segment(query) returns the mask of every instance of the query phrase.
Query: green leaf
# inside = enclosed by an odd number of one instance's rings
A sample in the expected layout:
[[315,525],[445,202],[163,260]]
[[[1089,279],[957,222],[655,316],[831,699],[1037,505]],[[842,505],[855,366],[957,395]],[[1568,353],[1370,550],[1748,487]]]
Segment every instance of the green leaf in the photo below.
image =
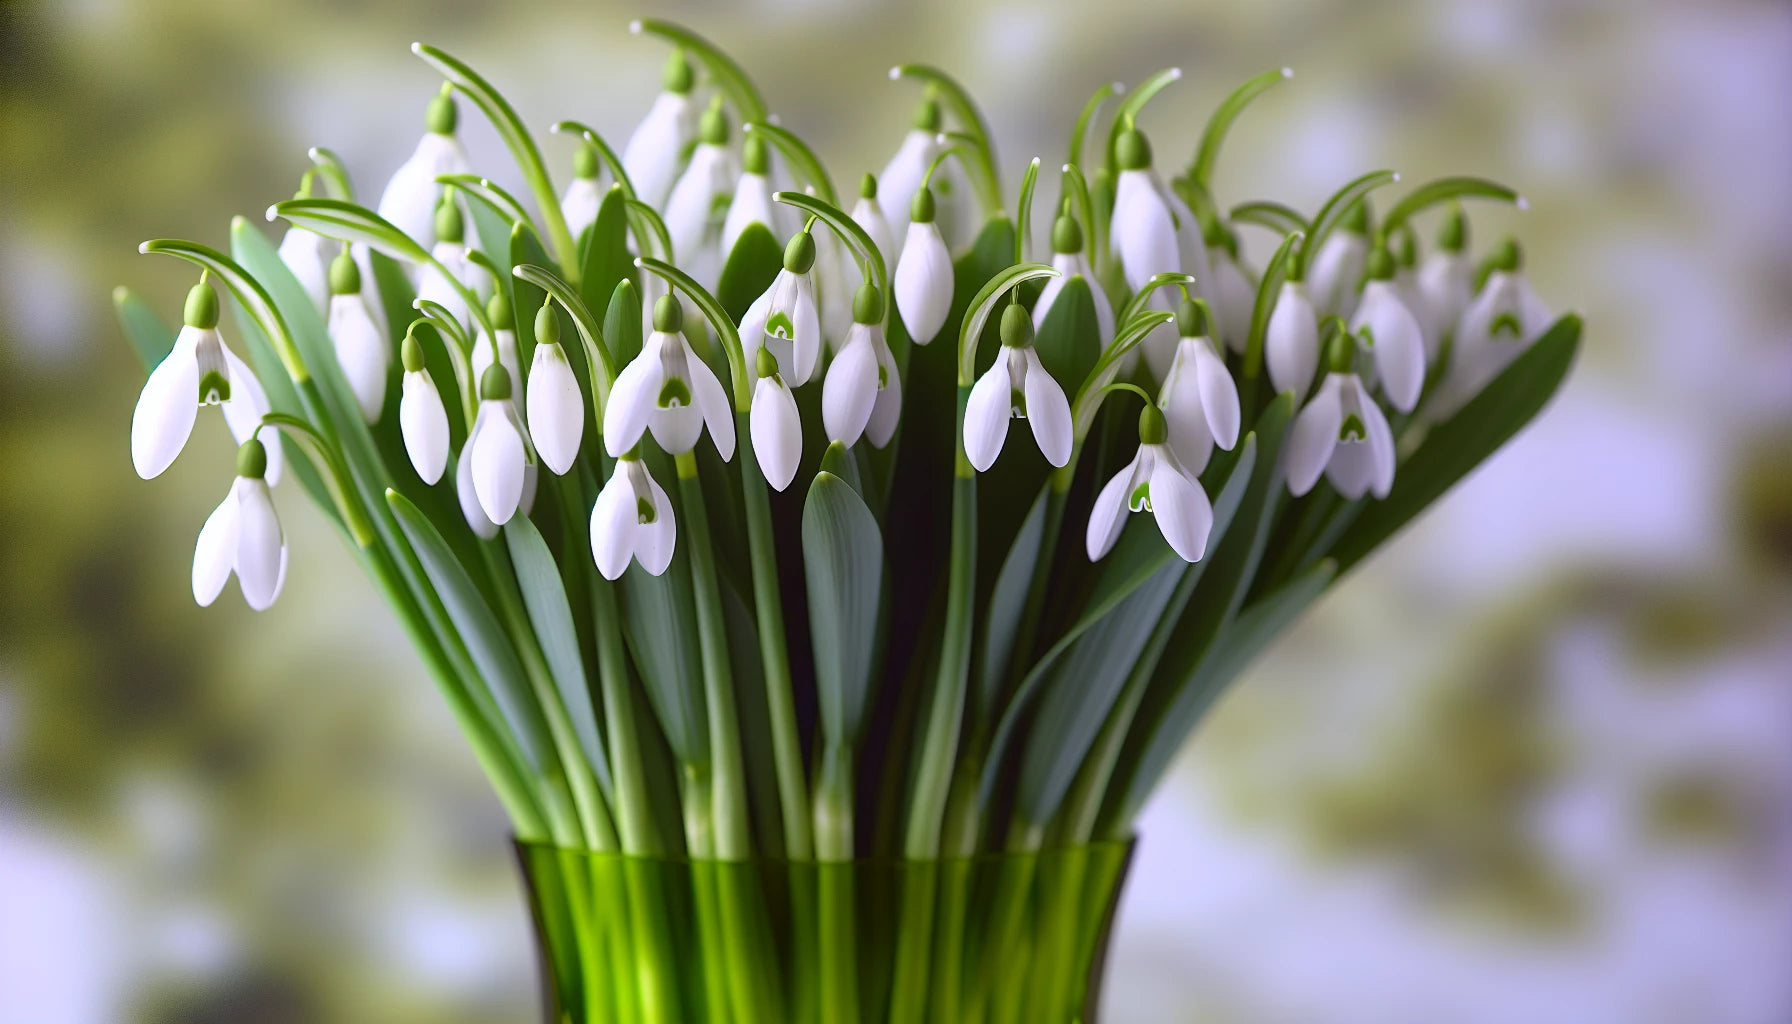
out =
[[1406,221],[1423,210],[1438,203],[1470,197],[1485,198],[1517,204],[1523,209],[1524,201],[1516,191],[1488,179],[1466,176],[1457,176],[1437,179],[1420,186],[1404,197],[1389,210],[1380,228],[1380,235],[1388,238]]
[[269,210],[269,219],[282,218],[294,225],[340,241],[365,245],[394,259],[414,265],[427,262],[430,255],[417,242],[372,210],[346,201],[314,198],[289,200],[274,204]]
[[961,321],[958,349],[958,386],[969,386],[974,382],[977,356],[984,328],[995,308],[1009,289],[1017,287],[1026,281],[1060,276],[1059,272],[1048,265],[1036,263],[1022,263],[1009,266],[997,272],[986,281],[970,302]]
[[630,24],[630,32],[658,36],[693,54],[709,73],[717,88],[728,98],[743,122],[763,123],[767,117],[767,108],[761,95],[749,76],[733,59],[705,38],[679,25],[659,19],[636,20]]
[[1031,240],[1031,209],[1039,171],[1040,161],[1036,156],[1029,163],[1027,169],[1024,173],[1018,201],[1015,222],[1017,229],[1015,244],[1014,262],[1018,264],[1024,262]]
[[130,288],[121,285],[112,291],[115,312],[128,341],[147,370],[152,370],[164,360],[172,348],[176,334],[152,307]]
[[851,748],[858,741],[869,696],[878,637],[880,601],[884,578],[882,536],[874,516],[853,488],[829,472],[820,472],[810,485],[802,519],[802,547],[822,735],[827,742]]
[[640,353],[643,343],[643,315],[638,292],[632,280],[624,279],[614,287],[607,303],[602,333],[611,344],[617,365],[625,366]]
[[1558,390],[1578,352],[1582,329],[1581,317],[1569,313],[1558,320],[1542,337],[1448,421],[1432,427],[1419,448],[1398,467],[1392,491],[1385,500],[1369,503],[1331,553],[1341,575],[1410,521],[1530,422]]
[[854,251],[860,266],[870,268],[872,281],[884,295],[889,295],[888,272],[880,250],[863,228],[846,213],[834,205],[816,197],[789,191],[781,191],[773,194],[773,201],[791,206],[815,217],[830,227]]
[[1296,256],[1303,279],[1310,259],[1319,252],[1328,236],[1341,222],[1350,209],[1375,189],[1398,182],[1399,176],[1396,172],[1384,170],[1366,174],[1350,182],[1327,200],[1312,219],[1312,231]]
[[753,122],[744,125],[743,132],[760,134],[773,143],[790,164],[800,182],[813,186],[817,195],[825,202],[838,205],[834,187],[823,163],[799,137],[781,126],[764,123]]
[[1272,201],[1250,201],[1233,206],[1228,216],[1231,221],[1254,224],[1284,236],[1302,234],[1309,231],[1309,225],[1299,212],[1283,204]]
[[[589,310],[606,309],[618,282],[634,279],[634,268],[628,246],[628,217],[627,196],[622,188],[613,185],[600,204],[595,220],[585,233],[582,240],[582,268],[580,276],[579,290]],[[607,330],[604,336],[612,337]]]
[[492,610],[430,519],[405,497],[388,488],[386,499],[454,626],[457,635],[477,669],[482,687],[468,682],[476,702],[494,703],[515,738],[528,766],[539,774],[548,745],[545,722],[533,695],[517,653]]
[[[524,265],[514,268],[513,275],[540,288],[559,302],[571,317],[578,332],[590,367],[591,385],[600,423],[602,406],[608,401],[609,389],[618,370],[598,325],[576,289],[552,271],[542,267]],[[519,319],[527,311],[518,311]]]
[[1049,485],[1041,488],[1016,534],[1001,565],[988,601],[982,640],[983,648],[978,677],[981,684],[975,692],[978,701],[970,719],[981,722],[991,713],[998,688],[1007,674],[1013,646],[1042,550],[1049,490]]
[[1091,283],[1079,275],[1074,275],[1059,291],[1034,340],[1034,346],[1044,367],[1071,393],[1086,378],[1101,354],[1100,330]]
[[[650,703],[677,762],[702,766],[709,762],[708,720],[703,689],[702,662],[697,643],[698,633],[687,546],[681,536],[670,565],[664,575],[651,576],[637,564],[631,564],[621,579],[624,634]],[[656,480],[671,480],[671,460],[652,449],[645,459]],[[686,532],[680,509],[679,533]]]
[[583,753],[596,772],[604,792],[613,792],[609,772],[609,763],[597,725],[596,714],[570,606],[553,553],[527,515],[515,515],[503,528],[521,594],[533,629]]
[[754,221],[743,231],[729,255],[719,278],[716,297],[731,318],[737,323],[743,319],[747,310],[770,286],[782,268],[783,249],[766,225]]
[[330,198],[354,202],[354,191],[345,167],[340,158],[330,149],[323,147],[312,147],[308,152],[309,157],[320,172]]
[[1258,74],[1240,85],[1217,107],[1207,122],[1194,158],[1188,170],[1188,176],[1197,184],[1208,188],[1223,140],[1231,126],[1247,105],[1258,96],[1280,82],[1292,77],[1292,70],[1286,67]]

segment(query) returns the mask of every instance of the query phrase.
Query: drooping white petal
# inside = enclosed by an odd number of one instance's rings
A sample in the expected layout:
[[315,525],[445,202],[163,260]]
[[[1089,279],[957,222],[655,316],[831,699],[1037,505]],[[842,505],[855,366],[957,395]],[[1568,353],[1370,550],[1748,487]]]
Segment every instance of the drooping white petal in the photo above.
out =
[[474,322],[465,299],[448,275],[477,294],[481,293],[481,283],[487,275],[466,257],[467,247],[461,242],[437,242],[431,253],[442,268],[433,263],[423,266],[418,285],[418,299],[438,302],[461,326],[470,328]]
[[577,456],[586,419],[582,394],[576,377],[560,345],[537,344],[532,361],[529,388],[526,398],[528,430],[540,458],[554,474],[563,475],[569,471]]
[[1142,469],[1149,469],[1145,464],[1146,447],[1142,446],[1134,460],[1109,479],[1097,495],[1092,506],[1086,536],[1086,550],[1091,561],[1097,561],[1111,551],[1123,530],[1132,492],[1140,481]]
[[801,424],[795,398],[779,376],[760,377],[755,386],[749,421],[753,453],[767,482],[776,490],[783,491],[793,479],[802,455]]
[[500,526],[514,515],[521,501],[527,454],[522,435],[515,428],[503,407],[509,400],[481,402],[476,423],[466,446],[470,451],[476,496],[489,519]]
[[877,364],[878,388],[864,432],[865,438],[876,448],[885,448],[893,436],[900,417],[902,402],[901,378],[892,353],[887,344],[881,325],[866,325]]
[[401,384],[400,415],[400,429],[410,461],[424,483],[433,485],[440,479],[445,469],[449,446],[449,426],[443,401],[426,369],[404,373]]
[[1520,272],[1513,275],[1523,339],[1527,345],[1541,337],[1553,321],[1553,314],[1524,273]]
[[195,350],[201,329],[184,326],[167,356],[153,370],[143,388],[133,414],[131,434],[132,463],[141,478],[151,479],[161,474],[181,452],[191,433],[197,414],[200,376]]
[[1443,338],[1451,332],[1473,298],[1473,269],[1466,254],[1438,250],[1426,255],[1418,270],[1416,286],[1422,301],[1421,308],[1413,311],[1420,314],[1428,363],[1437,358]]
[[197,538],[192,575],[193,594],[198,605],[205,608],[213,603],[221,592],[234,568],[236,557],[239,515],[237,495],[233,484],[232,490],[206,520]]
[[1052,466],[1062,467],[1068,464],[1073,444],[1073,427],[1068,400],[1062,388],[1043,365],[1035,349],[1028,345],[1024,352],[1026,371],[1023,391],[1026,402],[1026,415],[1041,453]]
[[1298,400],[1304,397],[1312,385],[1318,366],[1317,314],[1301,282],[1284,282],[1266,329],[1265,356],[1271,382],[1278,392],[1292,391]]
[[823,423],[830,441],[839,441],[850,447],[863,435],[875,404],[878,385],[878,360],[868,332],[868,325],[855,324],[849,333],[843,348],[827,369],[823,385],[822,405]]
[[1315,308],[1322,315],[1338,315],[1348,320],[1355,310],[1368,256],[1368,242],[1364,236],[1348,230],[1336,230],[1329,235],[1311,261],[1307,275],[1308,290]]
[[772,191],[768,178],[762,174],[744,172],[738,177],[733,198],[724,217],[720,241],[720,250],[724,263],[746,228],[756,222],[772,228],[774,221]]
[[1097,283],[1084,256],[1080,253],[1058,253],[1053,256],[1052,265],[1060,275],[1047,280],[1033,309],[1033,319],[1035,331],[1042,328],[1063,289],[1073,277],[1081,277],[1089,287],[1098,327],[1098,342],[1103,347],[1112,340],[1115,328],[1113,309],[1104,289]]
[[377,210],[381,216],[427,249],[435,245],[434,216],[444,187],[435,180],[439,175],[469,173],[471,169],[464,150],[456,136],[427,132],[422,137],[412,155],[395,172],[383,192]]
[[758,348],[765,347],[778,360],[779,372],[798,387],[812,376],[820,355],[822,330],[811,277],[781,270],[771,285],[749,309],[741,324],[741,335],[750,366]]
[[1395,408],[1407,413],[1416,405],[1424,383],[1426,365],[1422,331],[1416,319],[1400,298],[1391,281],[1371,280],[1365,287],[1363,298],[1351,326],[1354,333],[1367,326],[1373,339],[1372,354],[1382,386]]
[[635,478],[637,494],[645,494],[651,514],[651,520],[637,505],[638,523],[635,541],[635,557],[643,569],[651,575],[658,576],[665,572],[674,553],[676,541],[675,519],[670,499],[658,482],[642,467]]
[[484,540],[491,540],[498,535],[500,527],[489,518],[483,508],[477,494],[470,449],[471,441],[469,437],[468,445],[464,446],[457,460],[456,473],[456,483],[457,497],[466,522],[474,534]]
[[1153,179],[1161,191],[1164,200],[1173,215],[1181,271],[1195,278],[1191,289],[1212,303],[1215,299],[1208,292],[1213,276],[1208,257],[1208,252],[1198,220],[1186,203],[1176,192],[1165,187],[1154,175]]
[[908,228],[911,202],[930,164],[938,152],[939,143],[936,133],[912,127],[905,135],[897,150],[878,177],[877,202],[887,219],[890,239],[903,237]]
[[1241,424],[1241,413],[1236,387],[1225,364],[1209,339],[1195,339],[1193,358],[1194,374],[1201,398],[1201,407],[1215,442],[1222,448],[1229,450],[1236,444]]
[[259,611],[270,607],[277,598],[283,583],[286,561],[286,546],[284,537],[266,482],[256,478],[237,478],[233,489],[238,505],[237,545],[234,566],[244,598],[252,609]]
[[299,227],[289,227],[278,248],[278,253],[282,261],[297,280],[320,313],[325,312],[329,306],[330,294],[328,283],[329,266],[339,250],[340,243]]
[[1526,349],[1543,325],[1533,327],[1523,322],[1525,298],[1518,274],[1495,270],[1465,310],[1455,327],[1449,361],[1435,396],[1426,402],[1426,416],[1435,419],[1447,418],[1473,398]]
[[667,335],[656,331],[649,335],[640,353],[617,376],[604,409],[603,433],[606,449],[612,457],[620,457],[637,443],[656,409],[664,378],[661,354]]
[[1158,406],[1164,413],[1167,430],[1166,444],[1180,463],[1193,473],[1202,473],[1210,459],[1214,441],[1195,364],[1198,339],[1183,339],[1178,344],[1177,354],[1159,393]]
[[722,224],[716,209],[718,198],[728,195],[737,174],[734,158],[726,147],[700,143],[667,199],[664,219],[679,266],[707,288],[713,290],[719,273],[721,256],[720,239]]
[[1362,434],[1338,440],[1326,469],[1326,476],[1341,495],[1354,500],[1369,491],[1378,499],[1384,499],[1391,489],[1396,465],[1396,455],[1392,431],[1384,415],[1355,375],[1347,375],[1341,386],[1341,405],[1347,423],[1353,415],[1362,426]]
[[731,459],[735,445],[735,429],[732,404],[728,394],[711,368],[692,354],[688,362],[694,402],[723,462]]
[[605,194],[597,178],[575,177],[569,184],[561,202],[562,213],[570,232],[575,240],[594,223]]
[[635,491],[629,481],[631,468],[639,464],[634,459],[618,463],[614,471],[599,493],[590,521],[590,540],[595,562],[601,574],[609,581],[620,578],[634,554],[638,523]]
[[696,113],[690,95],[663,91],[657,97],[625,146],[620,158],[639,199],[657,208],[663,206],[677,176],[684,149],[694,134]]
[[1149,486],[1151,510],[1162,535],[1174,551],[1187,562],[1196,562],[1202,557],[1213,522],[1212,506],[1199,484],[1180,467],[1170,451],[1160,448],[1154,460]]
[[853,208],[850,216],[871,238],[884,260],[887,269],[893,265],[897,257],[894,240],[890,224],[879,201],[874,197],[861,196]]
[[[271,404],[259,380],[245,362],[228,347],[220,342],[220,348],[231,379],[231,398],[219,405],[227,426],[239,445],[263,432],[262,420],[271,410]],[[283,447],[270,430],[265,447],[267,459],[264,478],[269,486],[277,485],[283,476],[284,456]]]
[[898,261],[892,285],[897,309],[910,336],[916,343],[924,345],[932,341],[944,324],[952,302],[954,285],[951,258],[937,224],[926,222],[907,224],[904,247]]
[[1004,348],[989,368],[977,380],[973,386],[966,405],[963,443],[968,461],[979,472],[987,471],[997,457],[1004,443],[1013,411],[1014,386],[1010,372],[1009,349]]
[[1345,375],[1334,373],[1328,375],[1318,392],[1296,417],[1288,435],[1284,457],[1286,476],[1290,492],[1295,496],[1302,496],[1313,488],[1332,456],[1343,420],[1342,399],[1342,385]]
[[1212,282],[1202,289],[1208,296],[1217,323],[1215,333],[1233,351],[1243,353],[1247,345],[1254,307],[1256,290],[1236,260],[1224,250],[1215,250],[1210,253]]
[[383,409],[391,360],[387,340],[375,323],[362,294],[352,293],[330,297],[328,332],[339,363],[355,397],[365,422],[371,424],[378,423]]
[[1122,170],[1117,181],[1110,233],[1112,248],[1119,258],[1128,284],[1136,292],[1153,276],[1165,272],[1180,272],[1182,268],[1174,217],[1151,170]]

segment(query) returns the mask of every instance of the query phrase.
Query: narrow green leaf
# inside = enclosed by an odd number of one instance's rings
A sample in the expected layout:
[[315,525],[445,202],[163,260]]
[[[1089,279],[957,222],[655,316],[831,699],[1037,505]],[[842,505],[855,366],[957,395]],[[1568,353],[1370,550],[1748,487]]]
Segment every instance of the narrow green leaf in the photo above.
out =
[[353,187],[343,162],[332,150],[324,147],[312,147],[308,152],[309,157],[320,172],[330,198],[353,202],[355,196]]
[[737,323],[743,319],[747,310],[770,286],[782,268],[783,248],[765,224],[754,222],[743,231],[724,264],[717,287],[716,297],[731,318]]
[[1231,221],[1257,225],[1283,236],[1303,234],[1309,231],[1309,225],[1299,212],[1290,207],[1274,201],[1261,200],[1242,203],[1233,207],[1228,216]]
[[599,310],[606,308],[618,283],[633,278],[634,268],[628,246],[628,216],[627,195],[621,187],[613,186],[601,202],[594,222],[586,231],[582,241],[582,267],[578,289],[588,309]]
[[1437,179],[1420,186],[1404,197],[1389,210],[1380,227],[1380,235],[1388,237],[1413,216],[1438,203],[1470,197],[1490,199],[1525,206],[1523,198],[1514,190],[1491,180],[1468,176],[1456,176]]
[[315,198],[289,200],[274,204],[269,210],[268,219],[282,218],[294,225],[340,241],[365,245],[392,258],[414,265],[426,263],[430,255],[417,242],[373,211],[353,203],[340,200]]
[[663,20],[648,18],[630,22],[631,33],[658,36],[691,53],[705,68],[716,85],[727,97],[743,122],[761,123],[767,119],[767,109],[763,98],[747,73],[727,54],[703,37],[677,24]]
[[[707,765],[710,759],[707,716],[693,592],[686,539],[681,536],[668,570],[658,577],[649,575],[637,564],[631,564],[621,579],[624,635],[647,695],[674,757],[680,764]],[[672,461],[653,449],[646,453],[646,463],[656,480],[672,481]],[[679,533],[687,533],[680,509]]]
[[983,644],[973,721],[983,721],[991,713],[997,689],[1007,674],[1013,646],[1042,550],[1049,488],[1049,484],[1040,489],[1004,558],[988,601],[984,629],[980,639]]
[[838,206],[835,190],[824,164],[802,140],[789,130],[777,125],[754,122],[743,126],[743,133],[757,133],[771,141],[787,160],[801,182],[812,186],[821,200]]
[[516,514],[503,529],[525,607],[579,745],[605,792],[613,792],[608,760],[598,728],[594,704],[569,603],[553,553],[528,517]]
[[850,748],[858,742],[869,697],[878,637],[880,602],[884,575],[882,536],[874,516],[855,490],[833,474],[821,471],[810,485],[802,519],[802,547],[822,735],[828,743]]
[[1195,155],[1188,170],[1189,178],[1207,188],[1223,141],[1231,126],[1250,102],[1273,86],[1293,76],[1292,69],[1284,67],[1257,75],[1243,83],[1223,100],[1210,117],[1205,127]]
[[1059,291],[1050,310],[1034,338],[1034,347],[1047,370],[1070,394],[1086,378],[1101,355],[1100,325],[1096,314],[1091,282],[1076,274]]
[[1036,156],[1029,163],[1024,173],[1018,201],[1015,222],[1017,227],[1014,262],[1018,264],[1025,261],[1027,251],[1031,243],[1031,209],[1039,171],[1040,159]]

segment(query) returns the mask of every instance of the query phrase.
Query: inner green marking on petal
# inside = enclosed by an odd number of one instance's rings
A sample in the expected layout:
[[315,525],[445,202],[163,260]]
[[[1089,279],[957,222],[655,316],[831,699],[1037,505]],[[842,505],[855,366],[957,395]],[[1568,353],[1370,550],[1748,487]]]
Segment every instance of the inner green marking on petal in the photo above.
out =
[[1129,508],[1134,512],[1152,510],[1150,494],[1149,480],[1141,482],[1132,492],[1129,498]]
[[1506,336],[1517,339],[1522,336],[1522,326],[1514,313],[1503,313],[1495,317],[1490,328],[1490,334],[1495,337]]
[[683,379],[674,377],[665,380],[658,398],[658,406],[663,409],[669,409],[689,406],[692,401],[691,393],[687,384]]
[[1026,399],[1023,391],[1017,388],[1011,388],[1010,404],[1011,410],[1011,418],[1022,419],[1026,418]]
[[231,399],[231,386],[227,374],[215,370],[206,373],[200,380],[198,389],[199,403],[206,405],[219,404]]
[[1343,442],[1360,441],[1366,439],[1366,429],[1364,423],[1358,414],[1352,413],[1344,421],[1340,429],[1339,440]]
[[780,310],[771,314],[766,323],[765,331],[768,335],[788,340],[794,339],[795,333],[794,325],[790,317],[784,311]]
[[657,513],[653,505],[644,497],[637,497],[637,518],[639,524],[653,524],[657,519]]
[[881,391],[888,385],[888,373],[886,368],[881,363],[878,367],[878,378],[877,389]]

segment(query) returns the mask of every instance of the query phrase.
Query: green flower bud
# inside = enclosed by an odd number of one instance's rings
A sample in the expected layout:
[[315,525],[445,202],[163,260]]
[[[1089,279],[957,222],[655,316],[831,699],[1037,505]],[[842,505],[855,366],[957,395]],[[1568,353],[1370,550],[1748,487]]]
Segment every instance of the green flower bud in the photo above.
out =
[[1164,444],[1167,438],[1167,421],[1161,410],[1155,405],[1148,402],[1140,413],[1138,433],[1141,444],[1159,445]]
[[1209,331],[1209,312],[1205,300],[1184,298],[1178,305],[1176,312],[1176,321],[1180,338],[1188,338],[1206,337]]
[[559,317],[550,302],[544,302],[535,315],[533,328],[536,345],[558,345],[561,337]]
[[1440,231],[1438,238],[1438,247],[1444,251],[1452,253],[1460,253],[1465,250],[1469,239],[1468,221],[1460,203],[1452,203],[1451,210]]
[[673,49],[662,72],[662,86],[664,91],[685,96],[693,90],[695,82],[695,75],[682,49]]
[[1366,275],[1369,280],[1387,281],[1395,277],[1395,261],[1384,243],[1378,242],[1371,251],[1366,263]]
[[341,295],[358,294],[361,290],[362,282],[359,268],[346,246],[332,261],[329,269],[328,282],[331,295]]
[[1018,303],[1011,303],[1003,310],[999,331],[1002,344],[1007,347],[1015,348],[1024,347],[1032,342],[1034,334],[1031,316],[1025,308]]
[[940,129],[942,121],[939,105],[930,95],[922,99],[916,106],[912,121],[912,128],[932,133],[937,133]]
[[587,142],[579,146],[575,152],[573,165],[575,177],[582,179],[594,179],[598,177],[600,167],[599,156],[595,148]]
[[1135,128],[1129,128],[1120,135],[1116,149],[1119,167],[1123,170],[1144,170],[1152,167],[1152,152],[1150,144],[1144,134]]
[[1417,248],[1416,237],[1409,225],[1402,224],[1396,235],[1394,253],[1397,264],[1402,268],[1411,268],[1415,266],[1417,261]]
[[1052,232],[1052,246],[1055,253],[1072,254],[1081,252],[1084,244],[1083,232],[1078,222],[1068,214],[1063,214],[1056,219]]
[[681,332],[684,316],[681,303],[675,296],[669,294],[661,296],[655,301],[652,318],[653,327],[655,331],[669,334]]
[[867,199],[875,199],[877,195],[878,183],[875,175],[868,172],[862,176],[859,188],[859,197]]
[[499,360],[494,360],[482,375],[479,386],[479,393],[482,400],[501,400],[510,399],[512,392],[512,386],[509,372]]
[[913,223],[932,223],[935,217],[935,201],[930,187],[924,186],[917,190],[911,202],[910,218]]
[[236,459],[236,476],[253,479],[260,479],[265,476],[267,464],[267,454],[263,443],[254,436],[239,447]]
[[778,365],[776,357],[766,348],[762,346],[757,349],[755,364],[756,375],[763,378],[773,376],[778,373]]
[[452,96],[452,87],[444,83],[440,92],[429,102],[426,113],[426,126],[428,131],[435,134],[450,135],[456,131],[458,116],[457,106]]
[[1355,355],[1355,340],[1348,330],[1334,330],[1325,351],[1328,371],[1334,373],[1348,373],[1352,371]]
[[1522,251],[1514,238],[1506,237],[1487,259],[1491,270],[1511,273],[1518,271],[1522,266]]
[[216,327],[220,317],[220,306],[218,296],[207,280],[209,275],[204,275],[200,282],[190,289],[186,299],[184,310],[184,323],[188,326],[208,330]]
[[769,171],[769,153],[764,140],[759,133],[753,133],[746,136],[743,145],[742,165],[744,173],[766,175]]
[[1367,200],[1360,200],[1348,208],[1339,224],[1341,229],[1360,235],[1368,234],[1370,220]]
[[420,372],[426,367],[426,360],[421,344],[412,333],[407,333],[401,344],[401,358],[404,369],[408,372]]
[[458,243],[463,242],[465,229],[461,212],[454,198],[453,189],[444,189],[442,199],[435,212],[435,231],[438,241]]
[[731,126],[719,94],[711,103],[700,119],[698,137],[701,143],[719,146],[727,145],[730,137]]
[[882,296],[876,287],[869,282],[865,282],[857,289],[853,303],[853,317],[855,323],[873,325],[881,323],[884,313],[884,304]]
[[486,304],[486,314],[495,330],[514,330],[515,320],[511,302],[507,294],[502,288],[497,288]]
[[805,230],[793,235],[787,243],[783,257],[783,268],[794,274],[803,274],[808,272],[813,265],[816,257],[816,247],[812,234]]

